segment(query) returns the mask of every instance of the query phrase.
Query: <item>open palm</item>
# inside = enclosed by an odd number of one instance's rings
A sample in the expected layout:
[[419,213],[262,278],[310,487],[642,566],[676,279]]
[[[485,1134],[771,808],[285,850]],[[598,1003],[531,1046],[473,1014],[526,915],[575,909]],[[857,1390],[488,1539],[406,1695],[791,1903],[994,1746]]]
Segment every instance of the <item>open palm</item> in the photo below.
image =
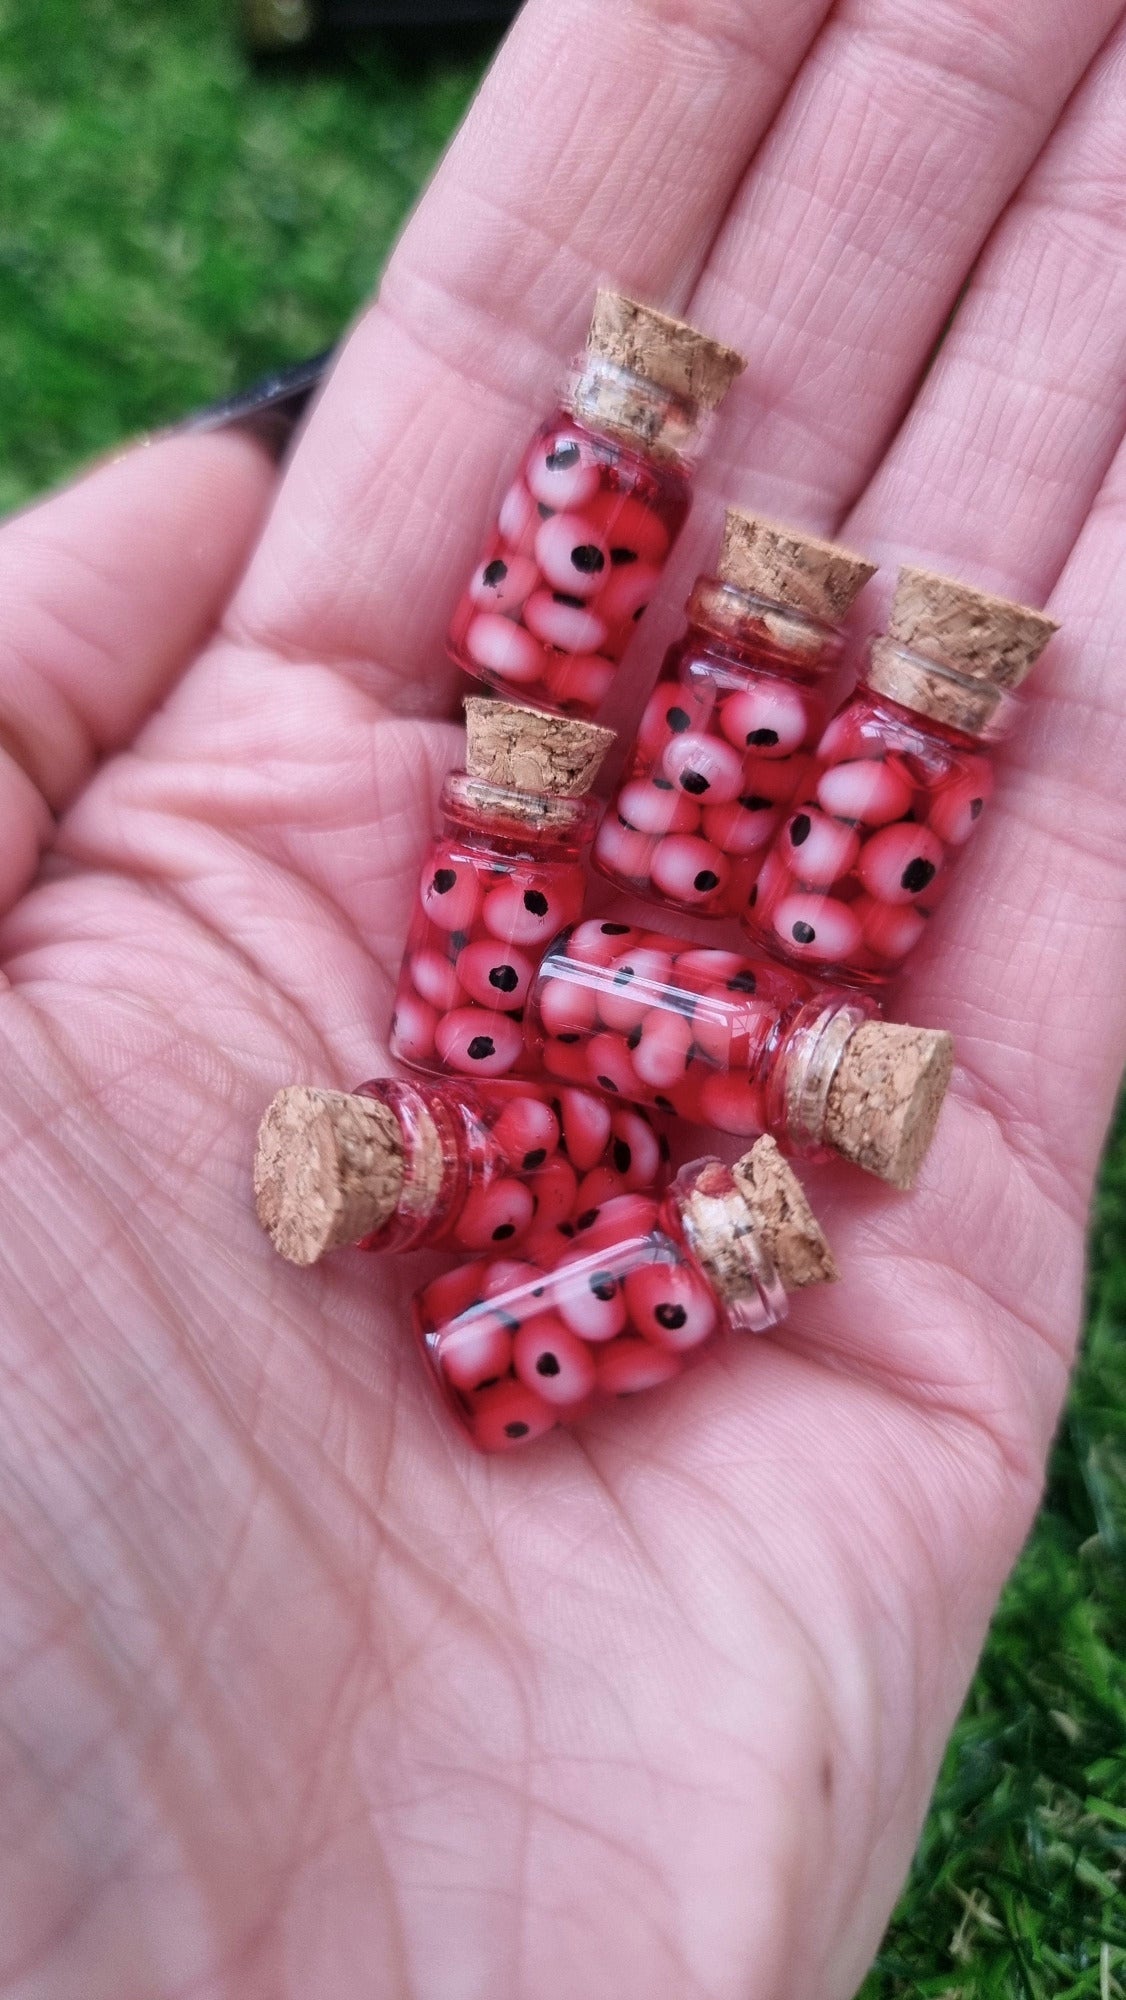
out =
[[[281,486],[252,442],[231,436],[169,438],[107,466],[1,535],[0,759],[5,1173],[0,1642],[0,1992],[26,2000],[156,2000],[156,1996],[589,2000],[833,2000],[854,1990],[886,1920],[996,1594],[1031,1520],[1076,1331],[1086,1202],[1123,1050],[1126,691],[1116,642],[1126,611],[1126,295],[1121,0],[789,0],[532,0],[341,360]],[[490,506],[583,326],[600,276],[693,317],[751,358],[701,478],[700,503],[637,672],[643,679],[728,499],[1051,606],[1063,623],[1004,768],[998,801],[894,1011],[954,1031],[962,1067],[918,1189],[902,1198],[842,1168],[813,1178],[845,1280],[800,1302],[780,1332],[517,1459],[475,1461],[433,1406],[406,1332],[411,1263],[342,1256],[312,1276],[282,1266],[253,1221],[249,1174],[255,1124],[272,1091],[295,1078],[348,1085],[379,1068],[415,874],[458,734],[440,639]],[[933,368],[918,381],[972,265],[972,281]]]

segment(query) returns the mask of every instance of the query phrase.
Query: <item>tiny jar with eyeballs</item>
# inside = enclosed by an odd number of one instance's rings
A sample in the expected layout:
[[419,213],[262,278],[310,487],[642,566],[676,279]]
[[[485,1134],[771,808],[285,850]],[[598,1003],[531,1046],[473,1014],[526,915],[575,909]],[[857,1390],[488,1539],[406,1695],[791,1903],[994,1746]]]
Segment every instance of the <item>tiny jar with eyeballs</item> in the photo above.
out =
[[450,655],[469,674],[546,710],[590,717],[601,707],[688,513],[693,465],[708,418],[745,364],[738,354],[686,324],[611,291],[601,290],[586,343],[558,407],[532,439],[452,621]]
[[306,1268],[345,1245],[379,1253],[423,1248],[553,1260],[596,1223],[605,1203],[629,1195],[652,1195],[666,1186],[671,1170],[665,1119],[640,1107],[616,1104],[591,1091],[545,1081],[440,1081],[381,1078],[347,1093],[298,1084],[276,1094],[260,1126],[255,1163],[255,1192],[259,1218],[282,1257]]
[[825,722],[829,684],[842,654],[841,624],[876,566],[819,538],[729,509],[716,574],[698,578],[687,607],[688,631],[667,653],[661,676],[645,710],[626,772],[598,830],[594,866],[617,885],[679,910],[714,917],[742,915],[766,850],[800,789]]
[[794,1174],[766,1137],[732,1168],[710,1158],[683,1168],[662,1200],[630,1194],[610,1201],[583,1240],[545,1268],[532,1259],[482,1258],[427,1285],[416,1296],[414,1310],[417,1335],[440,1393],[476,1447],[486,1453],[508,1452],[584,1419],[601,1403],[666,1385],[733,1335],[763,1332],[786,1318],[790,1292],[837,1277],[831,1253]]
[[899,574],[887,634],[873,641],[865,677],[822,734],[805,783],[765,859],[743,921],[752,943],[820,976],[875,986],[891,978],[922,939],[993,791],[992,749],[1011,729],[1017,704],[1013,696],[1057,628],[1044,614],[926,571],[905,567]]

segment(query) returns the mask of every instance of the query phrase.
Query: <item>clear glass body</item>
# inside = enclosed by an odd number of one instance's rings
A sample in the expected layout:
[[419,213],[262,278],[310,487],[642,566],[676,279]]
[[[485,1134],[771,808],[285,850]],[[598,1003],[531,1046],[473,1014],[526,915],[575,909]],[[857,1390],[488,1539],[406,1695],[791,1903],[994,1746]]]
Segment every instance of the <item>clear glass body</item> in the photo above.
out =
[[703,1184],[708,1193],[724,1194],[734,1186],[729,1170],[715,1160],[684,1168],[662,1202],[631,1194],[609,1202],[550,1269],[531,1257],[480,1259],[430,1283],[415,1296],[415,1328],[441,1394],[476,1446],[484,1452],[504,1452],[535,1441],[558,1425],[579,1422],[599,1401],[657,1387],[679,1375],[727,1334],[768,1329],[785,1316],[786,1296],[753,1230],[739,1239],[747,1275],[738,1299],[723,1301],[695,1251],[686,1200]]
[[880,984],[892,976],[925,933],[928,919],[946,892],[952,864],[971,835],[993,788],[992,766],[980,740],[934,722],[862,685],[829,722],[790,815],[774,839],[743,920],[752,942],[817,975],[867,985]]
[[[450,655],[469,675],[545,710],[589,717],[603,704],[621,659],[659,583],[664,564],[686,518],[690,502],[690,475],[684,454],[694,434],[689,424],[675,454],[630,442],[626,430],[603,429],[597,419],[598,397],[586,392],[555,411],[536,434],[524,456],[453,619],[449,639]],[[668,416],[673,400],[637,381],[637,387]],[[601,365],[592,360],[578,382],[589,391]]]
[[825,721],[824,678],[841,656],[838,633],[710,579],[699,580],[689,605],[690,629],[667,653],[659,682],[646,708],[623,780],[600,826],[594,849],[594,865],[614,883],[675,909],[713,916],[742,916],[768,846],[802,786]]
[[507,1255],[519,1248],[521,1255],[548,1262],[565,1252],[581,1227],[590,1227],[606,1201],[662,1189],[669,1179],[669,1147],[663,1121],[640,1108],[613,1105],[595,1093],[543,1082],[408,1082],[380,1078],[361,1085],[359,1093],[378,1099],[394,1113],[403,1135],[404,1179],[397,1210],[384,1227],[357,1246],[368,1251],[401,1251],[422,1245]]
[[544,957],[530,990],[525,1031],[539,1046],[543,1066],[551,1075],[742,1137],[771,1133],[790,1150],[818,1154],[828,1088],[849,1032],[879,1010],[874,998],[824,987],[791,967],[596,918],[556,941]]
[[[524,1042],[523,1017],[528,989],[542,950],[561,929],[579,918],[585,893],[582,860],[597,821],[597,806],[590,800],[534,800],[454,775],[442,791],[443,829],[424,866],[408,935],[391,1027],[391,1051],[398,1060],[412,1067],[455,1071],[475,1078],[534,1073],[538,1066]],[[527,823],[538,802],[547,818],[545,824]]]

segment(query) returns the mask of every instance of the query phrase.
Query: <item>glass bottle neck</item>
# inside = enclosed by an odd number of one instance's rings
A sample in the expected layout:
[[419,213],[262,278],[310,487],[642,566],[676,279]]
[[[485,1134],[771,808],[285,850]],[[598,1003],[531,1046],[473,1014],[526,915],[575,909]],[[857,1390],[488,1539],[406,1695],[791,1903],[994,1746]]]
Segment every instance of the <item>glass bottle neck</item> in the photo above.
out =
[[790,677],[814,679],[826,674],[838,665],[843,647],[843,634],[806,613],[756,596],[718,578],[703,576],[697,579],[687,605],[687,616],[691,627],[722,643],[732,653],[750,664],[774,669]]
[[667,1198],[687,1250],[719,1303],[731,1329],[738,1332],[762,1332],[780,1323],[788,1313],[788,1297],[753,1212],[739,1188],[731,1168],[711,1158],[682,1168]]
[[987,681],[970,678],[946,663],[913,652],[886,636],[873,640],[863,685],[872,692],[955,735],[974,741],[996,742],[1004,739],[1011,731],[1019,705],[1014,694]]
[[455,1090],[446,1085],[416,1085],[392,1079],[380,1079],[360,1085],[356,1095],[372,1097],[388,1107],[400,1128],[402,1180],[395,1210],[383,1227],[359,1242],[364,1250],[404,1251],[432,1239],[451,1215],[460,1176],[465,1172],[466,1121],[473,1116],[472,1086]]
[[541,859],[574,860],[593,838],[599,815],[598,802],[590,798],[562,798],[511,791],[459,772],[447,776],[441,796],[441,809],[447,830],[473,842],[518,853],[534,852]]
[[828,1148],[827,1125],[832,1088],[849,1041],[859,1026],[879,1015],[879,1005],[869,994],[822,994],[802,1005],[788,1022],[773,1062],[769,1084],[771,1128],[786,1135],[787,1142],[798,1154],[815,1155]]
[[563,405],[579,423],[647,456],[689,467],[698,455],[706,430],[707,418],[699,405],[589,350],[583,351],[562,391]]

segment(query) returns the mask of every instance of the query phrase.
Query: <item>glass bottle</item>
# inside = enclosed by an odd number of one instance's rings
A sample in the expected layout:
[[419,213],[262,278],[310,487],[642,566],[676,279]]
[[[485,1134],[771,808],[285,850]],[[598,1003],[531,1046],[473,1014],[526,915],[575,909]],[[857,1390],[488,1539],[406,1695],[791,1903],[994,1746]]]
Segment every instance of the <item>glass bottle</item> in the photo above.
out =
[[611,292],[599,291],[588,341],[559,406],[534,435],[452,622],[448,650],[465,672],[545,709],[589,717],[600,707],[689,511],[692,464],[705,420],[745,364],[739,356],[689,326]]
[[537,1065],[523,1035],[524,1004],[537,961],[549,941],[582,912],[585,884],[583,860],[597,825],[598,806],[585,795],[614,736],[594,724],[548,715],[497,701],[467,700],[467,772],[447,777],[442,796],[443,829],[426,859],[408,932],[391,1026],[391,1052],[407,1066],[446,1069],[476,1078],[535,1073]]
[[658,684],[646,708],[623,780],[597,834],[594,865],[617,885],[677,909],[710,916],[742,915],[768,845],[803,783],[826,716],[826,685],[841,656],[840,625],[875,567],[841,548],[729,509],[716,576],[698,578],[687,607],[688,631],[668,652]]
[[662,1201],[631,1194],[609,1202],[585,1237],[547,1267],[531,1259],[481,1259],[430,1283],[415,1296],[415,1328],[440,1392],[474,1444],[485,1453],[510,1450],[585,1417],[600,1401],[663,1385],[733,1334],[762,1332],[786,1318],[789,1291],[836,1277],[831,1254],[796,1179],[767,1138],[732,1169],[711,1158],[682,1169]]
[[909,1187],[930,1143],[952,1067],[952,1039],[944,1033],[883,1022],[875,997],[852,989],[825,987],[795,968],[596,918],[552,942],[531,984],[524,1033],[549,1075],[741,1136],[770,1132],[790,1151],[817,1158],[836,1151],[896,1186]]
[[866,985],[886,982],[926,933],[927,923],[946,891],[952,868],[990,797],[993,785],[990,750],[1009,731],[1016,706],[1012,692],[1026,676],[1057,627],[1044,615],[922,570],[901,569],[887,635],[874,641],[864,680],[827,726],[793,809],[770,849],[742,919],[753,942],[818,975]]
[[343,1244],[377,1252],[436,1247],[552,1259],[597,1222],[606,1201],[663,1189],[669,1178],[669,1149],[664,1120],[640,1108],[613,1104],[594,1092],[547,1082],[423,1082],[378,1078],[349,1093],[293,1085],[278,1093],[261,1124],[255,1166],[255,1190],[260,1219],[283,1257],[306,1267]]

